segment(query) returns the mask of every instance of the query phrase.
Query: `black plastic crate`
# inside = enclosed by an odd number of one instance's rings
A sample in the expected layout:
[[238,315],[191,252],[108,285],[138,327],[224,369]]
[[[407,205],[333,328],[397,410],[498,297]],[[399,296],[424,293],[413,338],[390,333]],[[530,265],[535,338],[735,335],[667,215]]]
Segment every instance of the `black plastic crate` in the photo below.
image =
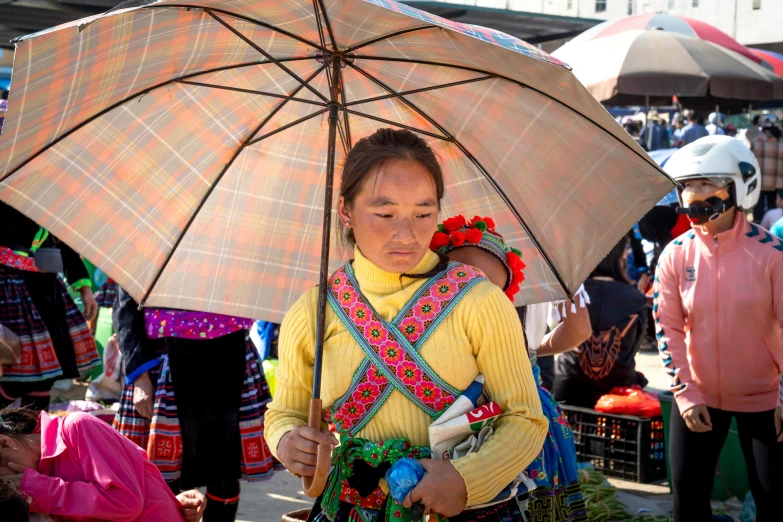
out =
[[574,435],[578,462],[591,462],[596,469],[608,476],[641,483],[655,482],[666,478],[666,453],[662,417],[644,418],[632,416],[602,413],[594,410],[560,404],[567,417]]

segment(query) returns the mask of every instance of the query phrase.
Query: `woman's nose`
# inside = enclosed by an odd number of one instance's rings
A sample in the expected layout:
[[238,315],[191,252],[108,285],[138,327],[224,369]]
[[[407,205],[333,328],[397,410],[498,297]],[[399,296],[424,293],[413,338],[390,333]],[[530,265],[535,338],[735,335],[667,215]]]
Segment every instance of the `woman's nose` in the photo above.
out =
[[401,219],[395,228],[394,239],[400,241],[412,241],[416,238],[413,230],[413,224],[410,220],[406,219]]

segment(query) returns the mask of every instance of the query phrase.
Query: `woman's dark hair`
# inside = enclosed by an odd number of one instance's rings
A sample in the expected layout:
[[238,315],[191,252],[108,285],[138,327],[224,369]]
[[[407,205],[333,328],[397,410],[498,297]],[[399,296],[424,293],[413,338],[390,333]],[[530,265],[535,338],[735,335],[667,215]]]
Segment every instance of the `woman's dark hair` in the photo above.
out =
[[[444,184],[442,171],[437,156],[426,142],[419,135],[407,130],[396,130],[389,128],[381,128],[371,135],[359,140],[347,155],[343,169],[339,194],[344,198],[346,206],[351,208],[367,180],[381,168],[395,161],[413,161],[418,163],[428,171],[435,185],[438,205],[439,209],[444,193]],[[338,234],[341,240],[351,246],[355,245],[355,238],[352,230],[346,228],[342,222],[338,221]],[[449,259],[439,253],[440,261],[434,269],[426,274],[405,276],[418,278],[423,277],[427,278],[445,269]]]
[[8,522],[25,522],[29,521],[29,504],[27,499],[13,483],[4,479],[0,479],[0,513],[2,513],[2,520]]
[[39,412],[26,408],[20,408],[9,406],[0,410],[0,435],[6,435],[18,440],[23,440],[23,435],[32,434],[36,427]]
[[593,271],[590,277],[610,277],[616,281],[631,284],[627,276],[623,260],[624,254],[628,246],[629,239],[626,234],[612,249]]

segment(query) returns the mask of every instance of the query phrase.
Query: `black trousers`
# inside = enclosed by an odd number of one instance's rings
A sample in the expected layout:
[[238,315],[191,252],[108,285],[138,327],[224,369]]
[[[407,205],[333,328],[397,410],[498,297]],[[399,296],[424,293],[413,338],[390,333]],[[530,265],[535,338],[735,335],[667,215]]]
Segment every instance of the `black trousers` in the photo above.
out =
[[755,413],[737,413],[709,408],[713,429],[705,433],[696,433],[689,430],[675,402],[671,413],[669,450],[673,490],[674,522],[708,522],[712,520],[710,500],[718,458],[726,440],[732,417],[736,417],[739,437],[748,472],[749,483],[757,508],[757,522],[781,521],[779,501],[783,496],[783,443],[778,443],[774,419],[774,410]]

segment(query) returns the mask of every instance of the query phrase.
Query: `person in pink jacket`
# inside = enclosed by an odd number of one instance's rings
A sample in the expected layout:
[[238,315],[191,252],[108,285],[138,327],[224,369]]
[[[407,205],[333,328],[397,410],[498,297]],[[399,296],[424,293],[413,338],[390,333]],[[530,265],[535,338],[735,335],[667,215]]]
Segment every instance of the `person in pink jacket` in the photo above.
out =
[[5,478],[2,485],[16,488],[29,501],[29,512],[49,514],[56,520],[90,520],[179,522],[185,520],[192,521],[200,519],[206,502],[199,492],[184,493],[179,498],[173,495],[158,470],[148,459],[145,452],[136,445],[123,437],[102,420],[85,413],[71,413],[64,417],[49,416],[46,412],[41,412],[36,422],[29,410],[8,408],[0,411],[0,478]]
[[760,168],[754,156],[739,140],[726,136],[707,136],[683,148],[670,158],[665,169],[680,184],[680,212],[689,215],[693,228],[669,244],[660,257],[654,285],[654,317],[660,353],[675,396],[670,429],[670,454],[675,522],[711,521],[710,498],[716,464],[734,416],[748,471],[750,487],[757,505],[758,522],[782,520],[778,502],[783,496],[783,457],[780,380],[783,363],[783,243],[765,230],[748,222],[744,213],[756,204],[760,188]]

